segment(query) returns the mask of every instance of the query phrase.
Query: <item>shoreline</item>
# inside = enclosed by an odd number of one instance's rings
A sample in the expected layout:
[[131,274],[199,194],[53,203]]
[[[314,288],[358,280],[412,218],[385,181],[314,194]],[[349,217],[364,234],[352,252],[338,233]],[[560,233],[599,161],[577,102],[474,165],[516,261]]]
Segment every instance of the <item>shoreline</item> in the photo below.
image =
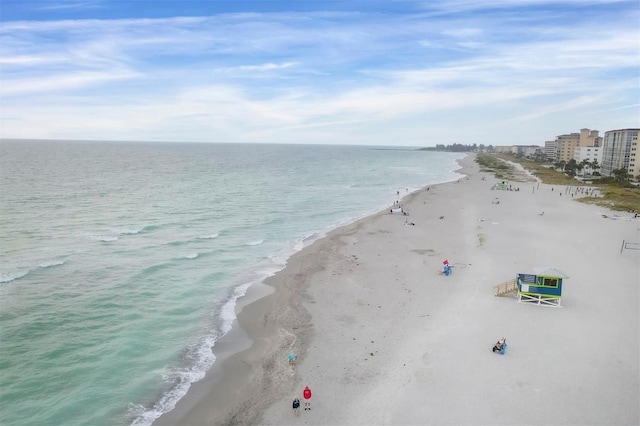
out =
[[[406,195],[402,202],[416,226],[403,226],[406,217],[382,211],[334,230],[290,258],[285,268],[248,291],[237,303],[237,317],[230,332],[215,345],[216,363],[201,382],[195,382],[173,410],[159,417],[153,425],[250,424],[406,424],[410,423],[469,424],[479,423],[534,424],[544,421],[559,424],[628,424],[638,420],[637,398],[638,394],[637,338],[616,354],[617,368],[601,366],[612,377],[619,377],[621,365],[626,376],[613,386],[597,382],[601,390],[593,390],[577,376],[569,358],[579,358],[572,363],[586,369],[605,361],[601,350],[590,353],[608,333],[624,339],[619,329],[623,323],[638,335],[637,314],[637,286],[596,310],[595,319],[583,319],[581,309],[592,304],[597,285],[584,286],[589,277],[630,280],[638,253],[610,254],[620,243],[600,232],[571,235],[593,257],[618,265],[618,271],[608,275],[576,259],[576,252],[567,256],[556,235],[563,230],[562,214],[576,211],[589,230],[604,223],[597,213],[601,208],[574,203],[549,191],[550,185],[523,183],[521,192],[487,191],[497,178],[479,171],[472,154],[458,161],[468,178],[431,186]],[[557,257],[569,257],[555,265],[569,272],[565,309],[524,306],[506,298],[494,298],[492,286]],[[552,369],[557,377],[547,384],[541,377],[524,377],[522,365],[536,365],[535,352],[552,342],[565,349]],[[314,411],[292,417],[289,401],[307,385],[314,389]],[[497,359],[487,348],[504,333],[510,344],[508,356]],[[578,410],[575,392],[563,382],[574,383],[591,405],[572,418],[568,409]],[[623,221],[606,222],[620,235],[638,236]],[[521,403],[526,400],[548,403],[549,417]],[[567,349],[563,336],[577,334],[586,340]],[[437,274],[445,258],[455,267],[451,277]],[[526,246],[509,250],[515,231]],[[288,365],[287,355],[292,349],[299,359],[294,369]],[[548,402],[544,392],[560,392],[559,403]],[[506,385],[502,389],[486,393],[497,377]],[[604,257],[591,246],[595,240],[608,253]],[[591,325],[591,334],[584,334],[581,321]],[[521,224],[511,222],[518,216],[527,217]],[[465,414],[456,408],[463,402],[467,408]],[[504,408],[493,399],[514,405]],[[538,324],[542,331],[522,324]],[[540,209],[549,212],[543,217],[537,215]],[[602,320],[615,313],[616,320]],[[551,356],[546,348],[539,356]],[[493,198],[500,198],[501,204],[493,204]],[[559,248],[547,247],[552,240]],[[616,410],[608,410],[605,401]]]
[[[332,236],[371,218],[389,213],[386,208],[330,230],[322,237],[295,253],[288,259],[285,267],[274,275],[248,288],[244,296],[238,299],[236,306],[236,316],[229,332],[215,343],[214,352],[217,360],[202,380],[192,383],[186,395],[177,402],[175,407],[153,421],[153,426],[192,425],[245,424],[255,422],[260,416],[255,403],[264,408],[276,400],[274,395],[269,402],[249,396],[243,396],[241,392],[255,387],[260,375],[260,369],[271,370],[274,362],[280,371],[285,371],[285,387],[281,382],[279,388],[291,387],[295,382],[295,371],[283,359],[291,352],[295,352],[298,364],[303,358],[312,335],[309,312],[302,306],[307,286],[303,275],[292,273],[294,269],[301,270],[306,258],[318,255],[313,247],[322,244]],[[450,184],[456,181],[448,181],[426,186],[403,196],[400,203],[411,199],[428,188]],[[277,326],[268,317],[282,306],[286,306],[286,314],[279,313],[277,320],[281,322]],[[279,339],[279,349],[275,353],[268,343],[272,339]],[[462,175],[464,168],[457,159],[458,167],[453,172]],[[282,336],[283,330],[299,333],[299,337],[294,335]],[[243,406],[255,407],[247,412]],[[299,319],[286,321],[286,316]],[[287,298],[283,293],[288,291],[291,296]],[[274,389],[264,389],[271,394]]]

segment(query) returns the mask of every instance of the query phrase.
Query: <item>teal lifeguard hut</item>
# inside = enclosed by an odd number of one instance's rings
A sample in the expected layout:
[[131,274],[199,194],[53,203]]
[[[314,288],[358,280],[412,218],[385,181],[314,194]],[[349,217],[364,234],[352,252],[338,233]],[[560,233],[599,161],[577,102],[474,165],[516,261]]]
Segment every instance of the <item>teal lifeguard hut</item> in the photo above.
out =
[[518,302],[559,307],[561,306],[561,301],[563,280],[569,278],[567,274],[555,267],[545,267],[543,268],[534,268],[534,274],[518,274],[516,280]]

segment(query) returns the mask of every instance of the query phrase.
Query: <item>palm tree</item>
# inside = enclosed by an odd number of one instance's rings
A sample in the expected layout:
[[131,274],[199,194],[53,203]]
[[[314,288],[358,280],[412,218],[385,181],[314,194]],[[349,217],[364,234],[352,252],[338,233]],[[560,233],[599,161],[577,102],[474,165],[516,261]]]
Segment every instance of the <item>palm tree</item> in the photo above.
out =
[[581,171],[585,168],[589,169],[590,171],[591,163],[588,159],[585,159],[581,161],[577,168],[580,172]]
[[631,175],[629,173],[628,174],[626,169],[622,168],[618,169],[613,169],[612,173],[616,181],[620,183],[626,182],[630,179]]
[[571,159],[566,164],[564,168],[563,172],[572,176],[575,176],[577,167],[577,163],[575,159]]

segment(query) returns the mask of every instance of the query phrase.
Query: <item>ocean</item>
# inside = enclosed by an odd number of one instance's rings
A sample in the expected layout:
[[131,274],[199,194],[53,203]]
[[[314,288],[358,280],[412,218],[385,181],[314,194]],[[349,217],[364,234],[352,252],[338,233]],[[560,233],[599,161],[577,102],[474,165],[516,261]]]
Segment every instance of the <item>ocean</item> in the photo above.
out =
[[424,186],[458,179],[456,160],[464,154],[423,151],[412,148],[318,145],[150,143],[134,142],[20,141],[0,141],[0,407],[0,425],[149,425],[162,413],[168,411],[215,362],[215,342],[231,328],[236,300],[252,285],[282,269],[291,255],[335,228],[388,207],[401,196]]

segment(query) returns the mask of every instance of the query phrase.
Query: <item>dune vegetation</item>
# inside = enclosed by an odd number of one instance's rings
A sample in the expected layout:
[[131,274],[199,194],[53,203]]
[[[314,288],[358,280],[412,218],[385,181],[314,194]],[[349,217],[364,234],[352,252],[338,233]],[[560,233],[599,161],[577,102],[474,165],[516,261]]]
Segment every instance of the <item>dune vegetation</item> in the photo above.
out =
[[607,179],[584,182],[555,169],[553,165],[537,162],[507,154],[493,154],[481,153],[476,156],[476,161],[480,166],[481,170],[494,173],[496,178],[507,180],[519,180],[517,171],[510,162],[518,163],[539,179],[542,183],[556,185],[569,185],[575,187],[599,188],[599,196],[593,197],[582,197],[577,199],[578,201],[597,205],[618,211],[640,212],[640,188],[628,182],[620,182]]

